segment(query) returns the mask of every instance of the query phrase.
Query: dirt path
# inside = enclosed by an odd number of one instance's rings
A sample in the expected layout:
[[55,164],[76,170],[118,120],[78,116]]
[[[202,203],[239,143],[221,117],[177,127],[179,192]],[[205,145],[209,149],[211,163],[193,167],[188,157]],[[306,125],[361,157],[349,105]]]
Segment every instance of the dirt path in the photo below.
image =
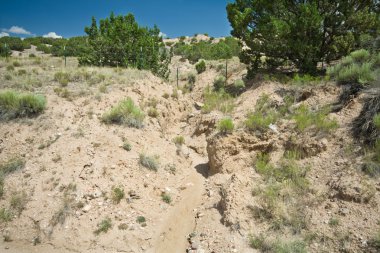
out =
[[176,253],[185,252],[188,245],[187,239],[188,235],[194,231],[196,211],[197,207],[201,204],[202,196],[204,189],[204,181],[203,170],[208,159],[203,158],[195,153],[191,152],[189,158],[192,162],[191,170],[187,179],[183,182],[186,187],[186,189],[182,191],[181,199],[169,213],[164,221],[163,220],[162,226],[158,231],[158,236],[155,240],[153,247],[147,252],[152,253]]

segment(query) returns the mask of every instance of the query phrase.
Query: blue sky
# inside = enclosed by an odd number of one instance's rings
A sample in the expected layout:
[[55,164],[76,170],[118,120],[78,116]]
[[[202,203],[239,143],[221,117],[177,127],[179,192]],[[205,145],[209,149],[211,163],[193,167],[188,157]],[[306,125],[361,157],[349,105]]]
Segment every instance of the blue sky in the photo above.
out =
[[227,17],[225,8],[227,3],[232,0],[64,0],[1,0],[0,17],[0,36],[8,34],[14,36],[26,37],[35,35],[40,36],[48,34],[50,32],[65,37],[84,35],[84,27],[90,25],[91,17],[95,16],[97,20],[107,17],[112,10],[116,14],[122,14],[133,13],[139,23],[144,26],[152,26],[156,23],[161,31],[171,37],[177,37],[183,35],[192,35],[196,33],[207,33],[211,36],[217,37],[222,36],[228,36],[231,30]]

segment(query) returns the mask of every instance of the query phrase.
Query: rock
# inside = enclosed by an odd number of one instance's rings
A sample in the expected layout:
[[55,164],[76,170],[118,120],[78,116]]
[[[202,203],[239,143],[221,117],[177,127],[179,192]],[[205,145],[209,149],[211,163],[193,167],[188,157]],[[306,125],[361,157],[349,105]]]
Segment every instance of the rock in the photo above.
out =
[[349,209],[347,208],[340,208],[339,211],[340,214],[345,216],[349,214]]
[[86,213],[90,211],[91,209],[91,205],[85,205],[82,209],[82,211]]
[[191,247],[193,250],[196,250],[200,248],[200,242],[198,240],[194,240],[193,242],[192,240]]
[[204,103],[199,102],[195,102],[194,105],[197,110],[201,110],[204,106]]

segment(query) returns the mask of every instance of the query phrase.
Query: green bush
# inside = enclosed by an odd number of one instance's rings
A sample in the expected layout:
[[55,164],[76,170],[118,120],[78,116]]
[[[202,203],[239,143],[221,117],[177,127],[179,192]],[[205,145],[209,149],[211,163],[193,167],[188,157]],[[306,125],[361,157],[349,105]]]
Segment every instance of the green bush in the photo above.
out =
[[23,94],[13,91],[6,91],[4,92],[0,92],[0,119],[11,119],[21,117],[27,117],[37,115],[44,111],[46,104],[46,98],[40,95],[28,94]]
[[236,81],[235,79],[234,85],[233,85],[235,89],[243,89],[245,88],[245,84],[243,80],[239,79],[237,79]]
[[156,108],[150,107],[152,108],[149,108],[147,113],[149,117],[156,118],[160,115],[159,114]]
[[218,122],[218,126],[217,127],[220,133],[221,132],[223,134],[232,133],[234,128],[234,124],[231,118],[224,118]]
[[108,230],[112,228],[112,223],[111,219],[107,217],[107,218],[103,220],[97,225],[98,229],[93,232],[95,233],[93,234],[98,235],[103,232],[105,233],[109,231]]
[[198,74],[199,74],[203,73],[206,69],[206,64],[204,60],[202,60],[198,62],[195,66],[196,69]]
[[131,98],[127,98],[119,103],[119,104],[113,107],[109,112],[105,113],[102,117],[102,121],[106,123],[107,124],[115,123],[116,124],[124,124],[130,127],[141,128],[143,125],[143,121],[145,116],[143,112],[136,106]]
[[220,76],[216,77],[213,83],[213,86],[216,91],[218,91],[224,88],[226,83],[226,78],[223,76]]
[[64,87],[67,86],[70,80],[70,74],[65,72],[56,72],[54,76],[54,80],[56,81]]
[[130,143],[128,141],[124,141],[123,145],[123,149],[127,151],[131,151],[132,147]]
[[141,224],[141,223],[145,223],[146,222],[146,218],[143,216],[138,216],[136,220],[137,222]]
[[159,166],[159,160],[158,156],[148,156],[144,154],[140,154],[139,157],[140,164],[146,168],[150,170],[157,171]]
[[188,83],[192,85],[194,85],[196,81],[196,77],[193,73],[189,73],[188,76]]
[[363,49],[353,52],[348,56],[342,59],[342,61],[338,64],[327,69],[327,74],[336,79],[338,83],[343,84],[360,84],[364,85],[369,84],[378,78],[377,74],[379,66],[378,63],[379,54],[375,54],[371,57],[370,53]]

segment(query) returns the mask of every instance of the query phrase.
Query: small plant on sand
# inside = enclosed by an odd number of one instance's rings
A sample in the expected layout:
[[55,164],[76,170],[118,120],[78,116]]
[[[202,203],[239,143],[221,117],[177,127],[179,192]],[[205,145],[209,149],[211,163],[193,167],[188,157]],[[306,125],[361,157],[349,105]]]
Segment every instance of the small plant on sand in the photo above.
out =
[[19,216],[24,209],[28,201],[28,198],[26,192],[23,191],[19,192],[13,192],[10,201],[10,206]]
[[159,160],[158,156],[148,156],[142,153],[142,154],[139,155],[139,160],[141,165],[146,168],[150,170],[157,171],[159,166]]
[[255,108],[255,111],[253,112],[248,113],[247,118],[245,122],[245,125],[249,131],[259,131],[263,132],[269,129],[269,125],[271,124],[275,124],[278,120],[279,116],[278,112],[274,109],[273,103],[270,99],[268,94],[264,94],[257,100]]
[[147,113],[149,117],[156,118],[157,118],[159,114],[156,108],[150,107],[152,108],[149,108]]
[[103,219],[100,223],[98,223],[97,227],[98,227],[94,232],[95,235],[98,235],[103,232],[104,233],[108,232],[108,230],[112,228],[112,223],[111,219],[107,217],[108,218]]
[[5,208],[1,208],[0,211],[0,222],[8,222],[12,220],[12,216],[13,216],[10,210],[9,210]]
[[125,194],[123,189],[118,187],[113,187],[112,191],[111,196],[112,201],[116,204],[119,204],[121,200],[125,197]]
[[185,140],[183,136],[176,136],[173,140],[173,142],[177,145],[182,146],[185,142]]
[[146,218],[143,216],[138,216],[136,220],[138,224],[139,223],[142,224],[140,223],[145,223],[146,222]]
[[217,127],[220,133],[225,134],[232,133],[234,129],[234,124],[231,118],[225,118],[221,120],[218,123]]
[[371,246],[372,247],[378,250],[380,250],[380,228],[377,232],[369,242],[369,243]]
[[123,149],[127,151],[131,151],[132,147],[132,146],[129,142],[128,140],[124,140],[123,147]]
[[339,225],[339,220],[340,219],[334,217],[330,218],[330,219],[328,223],[331,227],[335,227]]
[[162,199],[165,203],[170,204],[172,201],[172,199],[170,195],[166,193],[163,193],[161,196]]
[[141,128],[143,125],[143,121],[145,116],[143,112],[136,106],[131,98],[127,98],[112,108],[109,112],[105,113],[102,117],[102,121],[108,124],[114,123],[119,124],[124,124],[130,127]]
[[28,117],[40,114],[44,111],[46,104],[46,100],[44,96],[26,93],[24,94],[13,91],[6,91],[4,92],[0,92],[0,119],[11,119],[21,117]]

